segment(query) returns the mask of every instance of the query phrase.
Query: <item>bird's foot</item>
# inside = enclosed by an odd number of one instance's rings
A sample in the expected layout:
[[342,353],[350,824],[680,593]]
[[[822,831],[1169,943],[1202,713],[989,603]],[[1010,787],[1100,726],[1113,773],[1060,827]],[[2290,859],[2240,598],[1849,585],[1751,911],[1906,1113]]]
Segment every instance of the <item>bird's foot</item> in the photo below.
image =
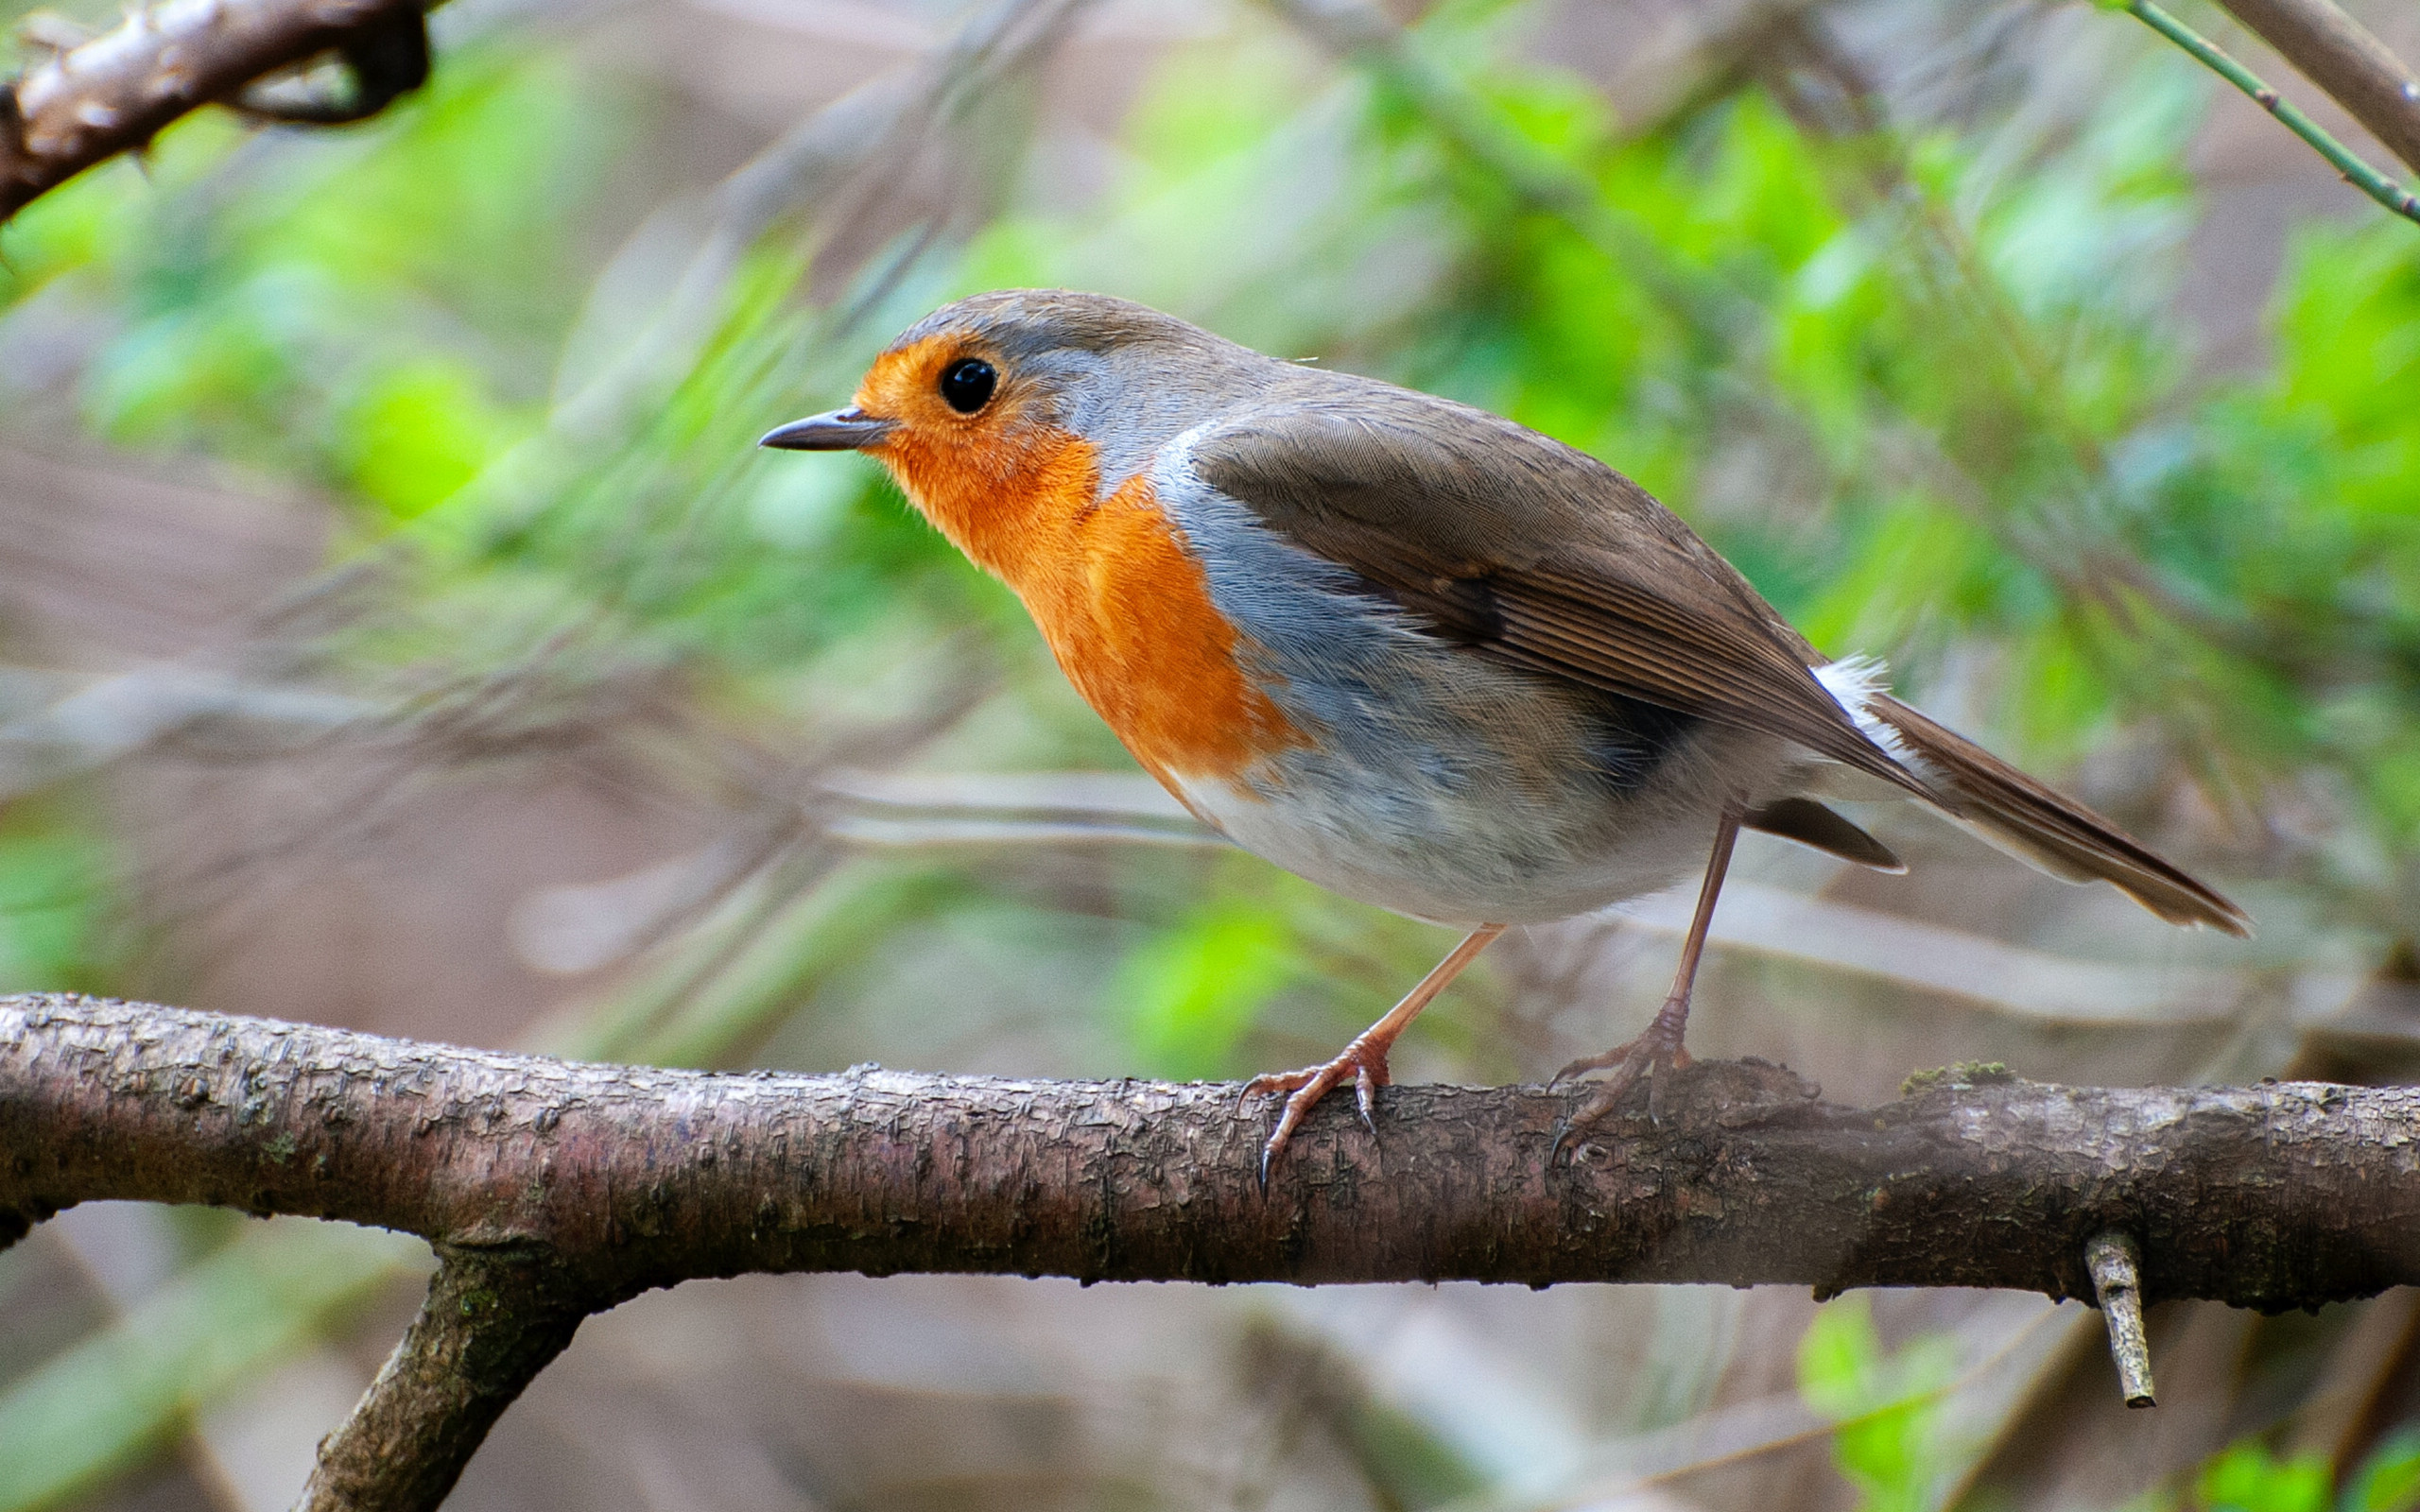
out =
[[1260,1163],[1260,1179],[1265,1186],[1273,1162],[1312,1108],[1349,1077],[1354,1081],[1360,1117],[1374,1138],[1374,1091],[1390,1083],[1389,1044],[1364,1037],[1351,1041],[1338,1057],[1325,1064],[1288,1072],[1261,1074],[1245,1084],[1243,1098],[1268,1092],[1289,1092],[1276,1126],[1265,1144]]
[[1557,1085],[1591,1071],[1612,1068],[1613,1074],[1598,1084],[1589,1098],[1563,1121],[1549,1153],[1549,1161],[1558,1157],[1567,1143],[1611,1111],[1643,1076],[1650,1080],[1649,1112],[1651,1122],[1661,1124],[1664,1099],[1673,1073],[1693,1063],[1684,1042],[1687,1000],[1668,1000],[1645,1031],[1635,1039],[1600,1055],[1577,1059],[1557,1073],[1548,1085]]

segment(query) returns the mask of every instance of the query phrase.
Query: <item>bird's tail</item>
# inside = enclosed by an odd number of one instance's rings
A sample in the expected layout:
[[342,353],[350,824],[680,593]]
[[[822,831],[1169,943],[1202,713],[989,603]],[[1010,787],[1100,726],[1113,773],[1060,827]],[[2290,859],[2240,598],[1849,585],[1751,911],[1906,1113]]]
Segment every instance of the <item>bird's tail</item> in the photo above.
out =
[[2238,905],[2135,841],[2107,820],[1896,699],[1872,691],[1861,698],[1862,711],[1880,730],[1866,726],[1888,750],[1923,779],[1944,811],[1989,843],[2054,876],[2077,883],[2104,879],[2170,924],[2208,926],[2239,937],[2251,935],[2251,919]]

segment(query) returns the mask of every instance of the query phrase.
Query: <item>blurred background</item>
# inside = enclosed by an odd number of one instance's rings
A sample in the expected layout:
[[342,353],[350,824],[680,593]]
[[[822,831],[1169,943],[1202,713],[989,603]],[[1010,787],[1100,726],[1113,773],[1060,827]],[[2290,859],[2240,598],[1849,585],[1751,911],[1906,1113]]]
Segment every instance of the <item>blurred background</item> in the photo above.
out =
[[[2170,932],[2108,890],[2063,888],[1914,814],[1860,813],[1915,868],[1885,879],[1752,835],[1722,902],[1694,1047],[1788,1062],[1845,1102],[1889,1099],[1911,1071],[1975,1059],[2083,1083],[2407,1076],[2420,1062],[2420,229],[2379,213],[2256,109],[2123,13],[2029,0],[456,0],[438,12],[434,83],[360,129],[258,130],[214,112],[32,206],[0,235],[0,989],[75,988],[480,1045],[691,1065],[1222,1078],[1326,1057],[1443,952],[1448,935],[1333,899],[1192,831],[1066,688],[1014,601],[959,559],[860,458],[757,454],[766,427],[842,402],[873,352],[943,299],[1004,284],[1064,284],[1138,297],[1269,352],[1384,376],[1506,412],[1609,459],[1675,506],[1826,651],[1883,654],[1912,698],[2095,803],[2250,906],[2256,941]],[[2154,1310],[2160,1407],[2124,1412],[2091,1313],[2025,1296],[1629,1287],[1236,1289],[828,1275],[688,1284],[598,1317],[504,1420],[449,1504],[461,1512],[1050,1508],[2398,1509],[2420,1503],[2420,1310],[2410,1294],[2273,1319],[2201,1304]],[[114,1204],[75,1209],[0,1256],[0,1508],[279,1509],[415,1307],[426,1249],[385,1233]],[[1398,1051],[1407,1079],[1528,1079],[1635,1032],[1668,982],[1685,895],[1506,937]],[[2221,13],[2186,8],[2378,164],[2392,159]],[[2420,57],[2420,7],[2352,5],[2406,59]],[[34,32],[113,19],[99,0]]]

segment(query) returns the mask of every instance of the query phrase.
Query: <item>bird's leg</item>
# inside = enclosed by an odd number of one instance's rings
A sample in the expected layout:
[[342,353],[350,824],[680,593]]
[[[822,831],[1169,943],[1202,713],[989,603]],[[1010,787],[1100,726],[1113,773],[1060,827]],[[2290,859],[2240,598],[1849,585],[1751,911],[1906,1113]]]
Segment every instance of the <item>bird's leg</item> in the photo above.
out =
[[1614,1067],[1614,1073],[1566,1122],[1556,1146],[1609,1111],[1643,1074],[1651,1076],[1650,1117],[1660,1122],[1660,1107],[1670,1072],[1691,1063],[1683,1040],[1692,990],[1714,910],[1739,832],[1744,811],[1733,804],[1722,811],[1711,854],[1670,992],[1646,1031],[1637,1038],[1604,1054],[1573,1061],[1553,1077],[1555,1084],[1587,1071]]
[[1269,1091],[1290,1091],[1276,1127],[1264,1147],[1260,1174],[1265,1184],[1270,1165],[1308,1111],[1350,1074],[1355,1081],[1361,1118],[1375,1135],[1374,1091],[1391,1082],[1388,1059],[1393,1042],[1417,1016],[1507,927],[1501,924],[1483,924],[1470,934],[1389,1012],[1356,1038],[1331,1062],[1297,1071],[1259,1074],[1245,1085],[1244,1097]]

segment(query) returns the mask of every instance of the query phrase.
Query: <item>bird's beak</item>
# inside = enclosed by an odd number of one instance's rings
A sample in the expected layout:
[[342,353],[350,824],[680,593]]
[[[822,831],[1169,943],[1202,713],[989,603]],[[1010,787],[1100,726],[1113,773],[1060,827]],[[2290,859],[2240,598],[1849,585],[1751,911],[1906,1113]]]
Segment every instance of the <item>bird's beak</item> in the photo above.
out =
[[853,406],[802,419],[773,429],[759,439],[760,447],[805,451],[839,451],[863,450],[879,444],[894,429],[894,421],[869,416]]

